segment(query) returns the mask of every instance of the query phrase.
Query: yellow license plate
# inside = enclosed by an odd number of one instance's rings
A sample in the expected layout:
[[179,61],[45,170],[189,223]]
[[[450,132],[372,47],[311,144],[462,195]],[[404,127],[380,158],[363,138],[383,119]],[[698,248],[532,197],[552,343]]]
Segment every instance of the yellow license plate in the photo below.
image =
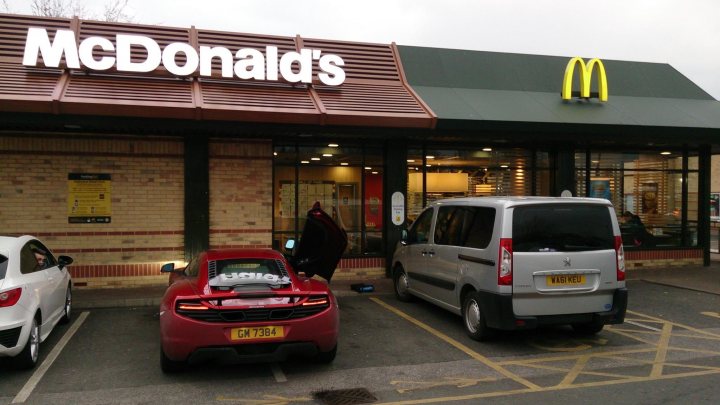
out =
[[283,326],[265,326],[263,327],[258,327],[236,328],[231,329],[231,340],[246,340],[267,339],[284,338],[284,330]]
[[581,285],[585,284],[585,275],[548,275],[546,281],[547,279],[547,286],[572,286]]

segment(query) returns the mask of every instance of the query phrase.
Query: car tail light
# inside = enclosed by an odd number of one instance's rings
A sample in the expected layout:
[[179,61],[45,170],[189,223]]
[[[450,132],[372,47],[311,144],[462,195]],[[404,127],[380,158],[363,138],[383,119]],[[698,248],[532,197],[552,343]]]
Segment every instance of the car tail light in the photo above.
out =
[[498,264],[498,285],[512,285],[513,258],[512,243],[512,238],[501,238],[500,242]]
[[626,276],[625,260],[624,255],[624,250],[622,242],[622,236],[615,236],[616,265],[617,281],[624,281]]
[[326,305],[328,304],[328,300],[327,296],[323,296],[319,297],[311,297],[306,301],[302,303],[302,306],[311,306]]
[[202,303],[198,302],[181,302],[177,304],[177,310],[198,311],[205,311],[210,309],[207,306]]
[[0,307],[9,307],[15,305],[19,300],[21,296],[22,288],[16,288],[11,290],[0,292]]

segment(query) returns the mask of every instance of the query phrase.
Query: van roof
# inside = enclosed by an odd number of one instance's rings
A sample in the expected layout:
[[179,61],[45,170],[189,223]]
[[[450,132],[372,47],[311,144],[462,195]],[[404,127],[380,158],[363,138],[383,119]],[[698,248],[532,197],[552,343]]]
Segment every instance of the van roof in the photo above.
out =
[[548,197],[526,196],[499,196],[495,197],[464,197],[439,200],[435,201],[432,205],[458,204],[463,205],[491,205],[507,207],[523,205],[544,204],[552,203],[555,204],[595,204],[599,205],[612,206],[612,203],[608,200],[599,198],[577,197]]

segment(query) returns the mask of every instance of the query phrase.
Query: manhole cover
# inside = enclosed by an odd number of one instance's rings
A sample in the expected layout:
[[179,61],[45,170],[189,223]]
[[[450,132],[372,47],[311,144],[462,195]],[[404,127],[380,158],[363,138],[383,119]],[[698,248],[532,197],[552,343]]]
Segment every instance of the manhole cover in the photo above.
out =
[[370,403],[376,402],[377,398],[364,388],[354,388],[352,389],[332,390],[322,391],[314,393],[314,398],[320,400],[323,404],[330,405],[350,405]]

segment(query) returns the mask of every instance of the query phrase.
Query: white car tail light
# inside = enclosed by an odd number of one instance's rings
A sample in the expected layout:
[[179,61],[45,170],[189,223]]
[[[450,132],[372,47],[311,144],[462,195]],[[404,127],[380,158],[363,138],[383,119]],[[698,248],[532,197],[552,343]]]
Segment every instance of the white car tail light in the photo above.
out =
[[22,288],[16,288],[11,290],[0,292],[0,307],[9,307],[15,305],[19,300],[22,292]]
[[626,274],[625,261],[624,254],[624,250],[621,236],[615,236],[616,265],[617,281],[624,281]]
[[513,256],[512,245],[512,238],[502,238],[500,240],[498,264],[498,285],[512,285]]

